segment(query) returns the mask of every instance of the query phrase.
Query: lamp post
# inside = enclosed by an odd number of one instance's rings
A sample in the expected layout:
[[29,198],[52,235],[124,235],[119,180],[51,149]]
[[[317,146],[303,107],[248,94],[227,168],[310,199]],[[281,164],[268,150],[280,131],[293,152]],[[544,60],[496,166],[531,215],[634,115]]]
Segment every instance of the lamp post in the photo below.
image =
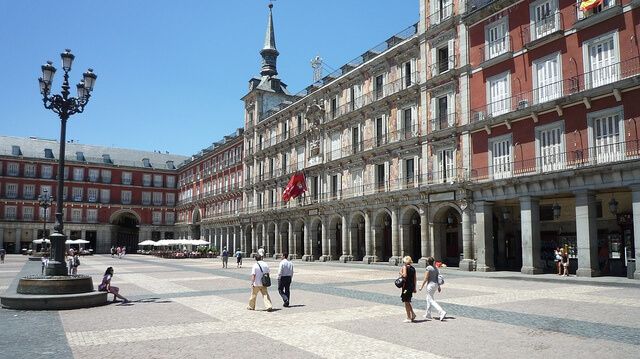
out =
[[61,121],[57,185],[56,212],[56,219],[54,227],[54,233],[50,236],[52,257],[46,271],[46,275],[67,275],[67,268],[64,261],[65,239],[63,232],[63,220],[62,213],[64,201],[63,194],[66,133],[66,123],[70,116],[83,111],[88,102],[97,77],[90,68],[83,75],[83,79],[76,85],[77,91],[77,97],[70,97],[69,73],[75,56],[67,48],[61,55],[64,75],[61,94],[50,95],[52,80],[56,71],[50,60],[42,68],[42,76],[39,80],[40,92],[42,94],[44,107],[56,113]]
[[46,241],[45,243],[46,235],[47,210],[51,206],[52,200],[51,196],[48,193],[48,189],[44,189],[42,195],[40,195],[38,199],[40,208],[44,209],[43,210],[43,230],[42,241],[43,239],[42,246],[42,252],[45,252],[46,248]]

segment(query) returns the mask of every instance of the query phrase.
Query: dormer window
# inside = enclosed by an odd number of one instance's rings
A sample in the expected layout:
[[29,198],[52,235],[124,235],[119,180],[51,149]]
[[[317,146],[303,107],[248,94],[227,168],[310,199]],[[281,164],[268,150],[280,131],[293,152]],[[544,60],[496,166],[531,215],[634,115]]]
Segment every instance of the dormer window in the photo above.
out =
[[78,151],[77,153],[76,151],[76,160],[79,161],[84,162],[85,160],[85,158],[83,152]]
[[12,155],[15,156],[21,156],[22,154],[20,146],[14,145],[12,147]]
[[151,168],[152,167],[150,161],[151,160],[147,158],[143,158],[142,161],[143,162],[143,166],[147,168]]
[[50,159],[54,159],[54,157],[52,149],[46,148],[45,147],[44,152],[45,158]]
[[104,154],[102,155],[103,161],[103,163],[108,164],[112,164],[112,161],[109,154]]

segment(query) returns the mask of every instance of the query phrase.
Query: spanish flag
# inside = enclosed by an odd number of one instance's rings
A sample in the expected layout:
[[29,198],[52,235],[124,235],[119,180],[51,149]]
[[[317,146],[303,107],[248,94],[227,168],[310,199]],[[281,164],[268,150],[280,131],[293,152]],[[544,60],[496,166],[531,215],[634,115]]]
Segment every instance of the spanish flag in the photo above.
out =
[[582,0],[580,6],[580,10],[584,12],[595,8],[603,3],[603,0]]

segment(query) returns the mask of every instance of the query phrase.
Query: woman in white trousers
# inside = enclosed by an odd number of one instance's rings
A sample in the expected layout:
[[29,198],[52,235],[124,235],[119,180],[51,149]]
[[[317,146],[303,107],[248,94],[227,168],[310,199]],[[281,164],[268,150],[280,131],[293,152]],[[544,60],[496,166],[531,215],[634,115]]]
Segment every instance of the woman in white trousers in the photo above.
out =
[[427,283],[427,289],[426,300],[427,304],[426,308],[426,312],[424,316],[424,319],[431,318],[431,311],[433,307],[440,315],[439,320],[442,321],[446,318],[446,313],[439,304],[435,301],[434,297],[436,290],[440,293],[441,289],[440,285],[438,282],[439,271],[434,265],[435,259],[432,257],[428,257],[427,262],[428,266],[427,266],[423,282],[420,288],[420,292],[424,287]]

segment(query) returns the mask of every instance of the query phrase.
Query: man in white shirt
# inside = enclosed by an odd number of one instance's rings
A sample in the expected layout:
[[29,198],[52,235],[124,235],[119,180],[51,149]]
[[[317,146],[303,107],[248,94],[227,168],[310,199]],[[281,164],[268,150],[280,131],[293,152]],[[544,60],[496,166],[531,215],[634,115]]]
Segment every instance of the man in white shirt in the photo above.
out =
[[292,279],[293,273],[293,266],[292,262],[288,260],[288,252],[283,252],[283,258],[279,265],[278,276],[278,291],[284,302],[283,307],[289,307],[290,295],[290,287]]
[[263,275],[269,273],[269,268],[267,264],[262,260],[262,255],[258,254],[255,256],[256,262],[252,267],[251,278],[251,286],[252,290],[250,299],[249,304],[247,308],[249,310],[255,310],[256,299],[259,291],[263,295],[263,299],[266,310],[270,312],[273,310],[272,304],[270,298],[267,287],[262,284]]

